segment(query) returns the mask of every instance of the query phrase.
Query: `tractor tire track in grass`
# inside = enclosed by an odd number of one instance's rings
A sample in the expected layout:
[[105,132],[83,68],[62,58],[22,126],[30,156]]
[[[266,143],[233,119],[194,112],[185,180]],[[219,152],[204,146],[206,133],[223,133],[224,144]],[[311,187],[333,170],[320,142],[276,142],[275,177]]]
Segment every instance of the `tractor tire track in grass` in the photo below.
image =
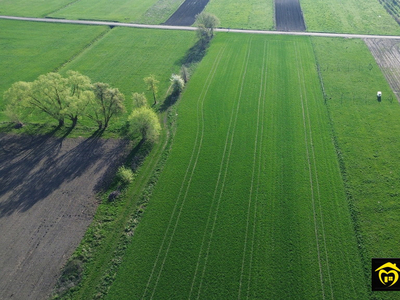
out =
[[[251,247],[249,262],[249,271],[247,288],[246,299],[250,299],[250,293],[252,278],[253,261],[255,245],[256,233],[257,218],[259,195],[262,171],[263,142],[264,134],[264,129],[266,121],[264,116],[265,112],[265,104],[267,96],[267,89],[268,69],[262,73],[265,74],[264,78],[261,82],[262,87],[260,93],[260,97],[262,93],[261,108],[261,121],[260,136],[261,138],[258,144],[258,164],[255,202],[254,208]],[[265,60],[266,48],[267,43],[265,41],[264,45],[263,60],[263,68],[268,68]],[[269,46],[267,58],[271,52],[270,47]],[[269,117],[273,120],[273,114]],[[240,299],[240,292],[238,297]]]
[[217,191],[219,186],[219,182],[220,180],[223,167],[226,150],[228,143],[229,134],[231,129],[231,126],[234,114],[234,107],[233,105],[230,120],[227,132],[227,134],[224,146],[223,154],[220,165],[218,176],[210,208],[204,233],[196,265],[196,267],[193,278],[191,287],[188,298],[190,299],[193,291],[194,286],[197,276],[198,269],[199,267],[202,254],[204,245],[208,230],[213,209]]
[[[178,207],[179,200],[183,192],[186,180],[188,176],[192,163],[194,157],[196,152],[196,156],[187,185],[186,186],[186,191],[181,204],[180,203],[180,208],[168,246],[159,272],[157,276],[156,282],[151,295],[151,299],[153,297],[168,253],[177,225],[179,221],[179,217],[183,207],[190,185],[196,166],[199,157],[203,139],[204,135],[204,127],[203,104],[209,88],[212,82],[214,76],[224,52],[225,48],[221,48],[214,62],[213,67],[208,76],[203,88],[202,92],[199,97],[197,103],[197,117],[201,120],[197,125],[196,137],[195,142],[190,160],[187,168],[185,174],[173,211],[162,242],[157,255],[156,260],[154,264],[142,298],[146,296],[148,288],[149,288],[152,278],[161,255],[162,250],[166,241],[168,233],[172,224],[173,219],[175,214]],[[198,142],[199,136],[200,134],[200,142]],[[200,124],[201,122],[201,131],[200,128]],[[199,111],[200,113],[200,119],[199,116]]]
[[[318,204],[321,228],[320,233],[322,235],[326,266],[331,298],[334,299],[330,272],[329,261],[327,250],[325,231],[321,203],[321,199],[320,186],[318,176],[317,165],[313,137],[308,100],[305,82],[303,64],[301,56],[299,54],[299,47],[296,42],[295,47],[296,56],[299,64],[298,71],[301,104],[306,148],[307,159],[308,163],[310,179],[311,196],[313,212],[315,232],[319,266],[320,272],[321,285],[323,297],[325,300],[324,281],[321,260],[321,251],[319,243],[319,239],[317,214],[315,200],[318,200]],[[315,185],[316,192],[313,190]],[[307,123],[308,125],[308,134],[307,131]]]
[[[246,55],[246,59],[243,65],[241,74],[243,74],[236,108],[236,112],[232,111],[230,122],[225,143],[224,154],[221,164],[221,168],[218,177],[217,185],[216,186],[213,197],[213,203],[217,193],[219,183],[223,165],[223,160],[225,156],[226,151],[226,147],[228,143],[229,135],[231,136],[227,155],[226,164],[219,194],[216,207],[212,226],[211,230],[208,244],[205,256],[203,268],[201,276],[198,290],[197,299],[200,299],[201,290],[207,265],[212,240],[213,236],[218,215],[219,208],[222,197],[224,191],[225,183],[227,175],[227,171],[229,166],[230,157],[232,149],[233,141],[235,134],[235,129],[239,112],[243,89],[247,71],[247,69],[251,51],[251,40],[250,40],[247,51]],[[233,115],[234,117],[232,132],[230,132]],[[207,232],[208,225],[205,232]],[[196,278],[194,276],[194,281]]]
[[[308,164],[308,169],[310,186],[311,196],[311,200],[313,212],[313,216],[315,235],[317,251],[318,262],[319,268],[320,281],[322,293],[322,298],[325,299],[324,283],[322,267],[321,260],[320,249],[318,235],[318,229],[316,217],[315,207],[314,186],[312,172],[312,165],[309,152],[309,143],[313,143],[309,139],[307,135],[307,127],[305,113],[305,108],[303,96],[304,91],[301,86],[301,84],[304,79],[301,78],[300,71],[300,67],[298,67],[297,70],[300,92],[300,98],[301,102],[303,127],[304,133],[304,137],[306,149],[306,156]],[[297,60],[301,66],[297,43],[295,44],[295,52]]]
[[[265,88],[266,89],[265,77],[266,57],[266,41],[264,41],[264,45],[263,56],[260,80],[260,90],[258,99],[257,116],[257,128],[254,145],[252,173],[247,214],[246,227],[246,231],[244,245],[240,279],[239,284],[238,299],[241,299],[242,284],[245,265],[246,252],[247,248],[247,243],[249,231],[249,222],[252,202],[253,202],[255,202],[254,207],[252,239],[250,254],[249,267],[249,271],[248,286],[247,290],[249,293],[250,279],[251,268],[254,246],[254,234],[256,221],[258,190],[260,179],[260,171],[261,163],[258,164],[257,181],[256,188],[255,197],[254,201],[253,200],[254,195],[253,194],[254,182],[256,170],[256,163],[257,159],[260,163],[261,157],[262,144],[264,121],[263,117],[261,120],[261,129],[260,126],[260,115],[263,116],[264,114]],[[247,292],[247,299],[249,296]],[[256,158],[258,153],[258,159]],[[261,102],[263,103],[261,106]],[[259,140],[259,136],[261,137]]]
[[309,132],[310,146],[312,155],[312,159],[314,167],[314,172],[317,192],[317,196],[319,209],[321,228],[325,253],[325,257],[328,277],[329,281],[331,296],[333,300],[334,298],[330,270],[329,263],[329,259],[327,251],[326,237],[324,225],[322,208],[321,203],[321,198],[320,185],[318,175],[317,166],[313,136],[311,123],[308,98],[306,94],[306,86],[304,77],[304,73],[303,64],[300,56],[299,63],[300,61],[301,74],[303,74],[303,79],[301,80],[300,87],[304,92],[305,98],[304,96],[305,102],[304,100],[306,111],[307,119],[309,126]]

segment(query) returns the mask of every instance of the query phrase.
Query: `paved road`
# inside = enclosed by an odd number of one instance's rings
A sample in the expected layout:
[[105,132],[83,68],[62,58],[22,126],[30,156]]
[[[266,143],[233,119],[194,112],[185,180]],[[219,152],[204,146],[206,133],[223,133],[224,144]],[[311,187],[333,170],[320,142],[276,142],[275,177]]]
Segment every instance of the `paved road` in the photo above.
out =
[[[20,20],[29,21],[55,23],[76,24],[85,25],[118,26],[123,27],[146,28],[158,29],[177,30],[186,30],[193,31],[197,29],[195,27],[185,26],[154,25],[137,24],[129,23],[98,21],[76,20],[59,19],[47,18],[32,18],[26,17],[4,16],[0,15],[0,19]],[[258,34],[281,35],[293,35],[310,36],[331,37],[354,38],[369,39],[367,38],[380,39],[400,39],[400,36],[373,35],[355,34],[326,33],[310,32],[297,32],[275,31],[250,30],[238,29],[233,29],[219,28],[214,31],[221,32],[250,33]]]

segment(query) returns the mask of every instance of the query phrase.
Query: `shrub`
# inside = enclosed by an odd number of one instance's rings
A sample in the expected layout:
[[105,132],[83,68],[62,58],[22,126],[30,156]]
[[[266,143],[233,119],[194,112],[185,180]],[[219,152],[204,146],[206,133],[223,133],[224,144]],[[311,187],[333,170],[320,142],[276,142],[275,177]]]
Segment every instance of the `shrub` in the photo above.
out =
[[119,182],[120,181],[122,186],[125,186],[131,183],[134,179],[134,174],[131,169],[128,168],[124,166],[120,166],[117,172],[117,177]]

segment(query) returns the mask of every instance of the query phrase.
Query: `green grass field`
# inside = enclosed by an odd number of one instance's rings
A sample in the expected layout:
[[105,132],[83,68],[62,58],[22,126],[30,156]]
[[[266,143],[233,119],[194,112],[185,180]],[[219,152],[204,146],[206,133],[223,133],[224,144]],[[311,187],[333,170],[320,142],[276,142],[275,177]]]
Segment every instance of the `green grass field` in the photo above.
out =
[[[185,32],[144,29],[136,29],[130,28],[116,27],[99,41],[76,58],[61,71],[75,70],[90,77],[93,82],[101,81],[109,83],[111,86],[119,88],[126,98],[126,106],[129,112],[132,107],[131,98],[132,92],[145,93],[150,105],[153,101],[151,92],[147,90],[143,78],[148,76],[153,73],[160,82],[158,96],[158,100],[161,101],[166,97],[168,89],[170,85],[170,77],[172,73],[179,73],[181,66],[181,62],[187,50],[195,43],[194,32],[183,31]],[[115,123],[114,127],[119,128],[123,124]],[[123,123],[125,118],[121,118]]]
[[[187,50],[195,43],[194,32],[163,31],[117,27],[111,30],[107,27],[51,24],[10,21],[1,21],[5,29],[0,32],[0,46],[2,50],[0,54],[0,75],[3,79],[0,83],[0,92],[1,96],[15,81],[33,81],[40,75],[52,71],[64,65],[60,70],[62,74],[69,70],[75,70],[90,77],[93,83],[99,81],[108,83],[112,86],[120,89],[126,95],[126,104],[129,113],[131,106],[131,92],[145,92],[150,103],[152,103],[152,94],[147,91],[143,78],[153,73],[160,82],[158,98],[161,102],[166,96],[170,83],[169,79],[172,73],[178,73]],[[121,122],[114,122],[111,131],[124,125],[125,119],[121,117]],[[41,118],[32,118],[31,122],[54,121]],[[87,119],[83,124],[89,126],[97,126]],[[92,42],[97,36],[104,34],[98,41]],[[5,117],[0,114],[0,121],[6,121]],[[1,97],[0,111],[3,107],[3,100]],[[73,38],[74,43],[70,43]]]
[[157,3],[157,0],[115,0],[111,1],[103,0],[80,0],[50,15],[50,17],[71,19],[108,20],[131,22],[139,18],[149,9],[155,4]]
[[372,34],[393,35],[400,35],[400,28],[393,18],[388,14],[384,8],[378,1],[360,0],[350,0],[346,1],[336,0],[327,1],[319,0],[301,0],[300,2],[308,31],[323,32],[354,33]]
[[[0,112],[3,107],[3,94],[15,81],[31,81],[35,79],[40,75],[53,71],[65,63],[77,54],[93,40],[107,30],[107,27],[103,27],[55,24],[50,24],[14,21],[8,20],[0,20],[0,79]],[[4,117],[0,114],[0,121],[4,121]]]
[[[327,102],[340,149],[344,162],[348,188],[354,205],[358,212],[357,219],[359,226],[358,235],[362,237],[364,254],[368,272],[371,257],[398,257],[400,238],[398,233],[400,221],[399,211],[400,189],[400,166],[399,153],[400,143],[398,139],[400,132],[400,106],[374,60],[367,47],[362,40],[317,38],[313,40],[320,65],[322,77],[328,98]],[[395,299],[400,299],[398,293],[381,293],[377,292],[373,295],[378,298]],[[376,99],[376,93],[379,89],[383,94],[382,102],[378,103]]]
[[232,299],[237,298],[260,299],[319,299],[324,298],[363,299],[367,298],[367,289],[355,236],[329,126],[328,117],[316,70],[312,46],[309,38],[224,34],[218,34],[212,46],[187,87],[178,108],[178,127],[172,151],[142,221],[136,231],[107,299],[141,299],[145,298],[166,299]]
[[135,23],[150,24],[160,24],[166,21],[178,8],[185,0],[159,0],[151,7],[140,17],[134,21]]
[[217,16],[221,22],[220,26],[226,28],[260,29],[271,30],[274,28],[274,3],[272,0],[264,1],[259,0],[243,1],[221,0],[222,1],[210,0],[206,7],[205,11],[213,14]]
[[50,1],[36,0],[2,0],[0,3],[0,15],[22,16],[29,17],[43,17],[65,6],[76,1],[72,0],[54,0]]

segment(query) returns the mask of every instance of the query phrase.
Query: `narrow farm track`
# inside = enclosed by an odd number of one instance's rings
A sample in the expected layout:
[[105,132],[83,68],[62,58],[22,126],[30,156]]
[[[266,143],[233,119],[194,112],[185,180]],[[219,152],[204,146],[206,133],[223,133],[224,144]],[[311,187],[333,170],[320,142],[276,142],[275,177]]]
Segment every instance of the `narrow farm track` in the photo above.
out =
[[[231,127],[234,114],[233,107],[232,108],[231,117],[229,122],[228,131],[225,142],[224,147],[222,158],[220,164],[219,172],[218,175],[218,179],[217,179],[211,204],[203,237],[201,245],[199,254],[197,259],[196,268],[193,277],[191,288],[189,295],[189,299],[191,298],[194,286],[196,280],[199,267],[201,258],[203,255],[203,250],[205,241],[209,230],[209,226],[211,218],[212,213],[214,208],[216,196],[218,190],[219,184],[221,177],[222,171],[224,164],[225,156],[227,148],[230,129]],[[204,273],[204,268],[202,274],[203,275]],[[206,258],[207,260],[207,256],[206,254]],[[201,282],[200,285],[201,287]],[[199,291],[200,293],[200,288]]]
[[[309,135],[311,154],[312,160],[316,186],[316,192],[318,203],[318,207],[319,209],[318,214],[320,217],[321,229],[323,240],[325,258],[330,289],[330,293],[333,300],[334,298],[332,284],[330,271],[329,264],[329,259],[327,251],[325,230],[323,217],[323,213],[321,203],[321,197],[320,186],[317,167],[317,163],[314,144],[313,135],[312,124],[310,116],[309,101],[306,92],[306,80],[302,78],[300,86],[304,94],[304,101],[306,113],[307,120],[309,128],[308,137]],[[303,64],[301,58],[299,58],[301,73],[304,77],[304,69]],[[297,56],[299,50],[297,46],[296,51]],[[303,97],[300,98],[303,100]]]
[[[257,129],[254,143],[253,164],[252,169],[251,182],[248,205],[246,225],[246,231],[243,250],[243,255],[239,285],[238,295],[238,299],[241,299],[242,287],[244,272],[247,247],[250,223],[250,217],[252,202],[257,202],[258,183],[255,188],[257,192],[253,193],[256,170],[256,165],[257,159],[259,162],[260,149],[259,144],[261,144],[263,131],[264,121],[263,115],[264,113],[261,102],[264,102],[265,98],[265,84],[264,80],[265,76],[266,50],[266,42],[264,42],[264,49],[263,53],[262,66],[260,78],[260,90],[257,103]],[[254,225],[253,227],[252,244],[250,252],[248,285],[250,285],[251,259],[253,255],[254,245]],[[256,212],[256,205],[255,203],[254,213],[252,222],[255,224]],[[256,181],[259,183],[260,177],[259,179],[260,173],[258,172]],[[258,165],[261,166],[260,162]],[[259,130],[261,132],[259,135]],[[249,287],[247,290],[249,291]],[[248,293],[247,296],[248,299]]]
[[[248,281],[247,288],[246,299],[250,299],[250,291],[252,279],[252,270],[253,260],[255,249],[256,230],[257,208],[257,203],[259,200],[259,193],[261,177],[262,165],[263,146],[263,142],[265,122],[265,108],[268,74],[266,63],[267,44],[265,41],[264,46],[262,69],[263,68],[261,79],[261,86],[259,98],[259,104],[258,108],[259,110],[258,115],[257,124],[259,124],[259,118],[261,118],[261,126],[256,126],[259,128],[260,134],[259,132],[260,141],[256,143],[258,147],[256,150],[258,153],[257,161],[258,163],[256,188],[255,195],[252,232],[250,253],[249,262]],[[239,289],[238,298],[242,297]]]
[[[232,112],[228,129],[224,149],[223,154],[223,158],[221,162],[221,166],[216,187],[214,192],[213,199],[213,203],[217,193],[218,187],[220,191],[217,202],[217,206],[216,206],[210,235],[208,244],[205,256],[205,259],[201,276],[198,290],[197,299],[200,299],[201,291],[209,257],[209,254],[212,240],[215,229],[217,219],[221,201],[224,190],[230,159],[237,121],[237,119],[240,107],[240,103],[242,98],[243,87],[246,76],[251,49],[251,40],[245,44],[249,44],[244,62],[241,73],[242,75],[241,83],[239,92],[239,96],[237,98],[236,111],[232,109]],[[229,137],[230,136],[229,148],[228,150],[227,157],[224,170],[224,175],[222,181],[220,189],[219,184],[223,167],[223,162],[227,148]],[[233,128],[232,125],[232,119],[233,121]],[[207,226],[206,229],[207,232]]]
[[[109,26],[113,27],[117,26],[121,27],[144,28],[155,29],[180,30],[195,31],[197,27],[183,26],[155,25],[139,24],[116,22],[95,21],[79,20],[58,19],[50,18],[32,18],[0,15],[0,19],[36,22],[57,23],[87,25]],[[311,36],[322,37],[339,37],[346,38],[369,39],[400,39],[400,36],[388,35],[378,35],[356,34],[327,33],[317,32],[307,32],[285,31],[276,31],[254,30],[235,29],[225,28],[216,28],[215,31],[218,32],[243,33],[248,34],[256,34],[279,35]]]
[[[322,299],[325,299],[324,277],[321,264],[321,253],[319,242],[319,237],[315,205],[314,186],[312,166],[316,164],[315,157],[310,158],[310,152],[309,148],[312,147],[313,142],[311,134],[312,129],[308,119],[305,115],[309,116],[308,108],[305,104],[307,97],[306,92],[304,86],[304,82],[302,66],[301,60],[299,56],[299,52],[297,44],[294,44],[296,58],[299,64],[297,68],[298,82],[301,104],[304,134],[304,138],[306,147],[306,155],[308,163],[309,178],[310,184],[311,196],[311,200],[313,212],[313,216],[315,235],[316,244],[320,279],[322,294]],[[307,122],[309,129],[309,135],[307,132]],[[318,186],[318,182],[314,183]]]

